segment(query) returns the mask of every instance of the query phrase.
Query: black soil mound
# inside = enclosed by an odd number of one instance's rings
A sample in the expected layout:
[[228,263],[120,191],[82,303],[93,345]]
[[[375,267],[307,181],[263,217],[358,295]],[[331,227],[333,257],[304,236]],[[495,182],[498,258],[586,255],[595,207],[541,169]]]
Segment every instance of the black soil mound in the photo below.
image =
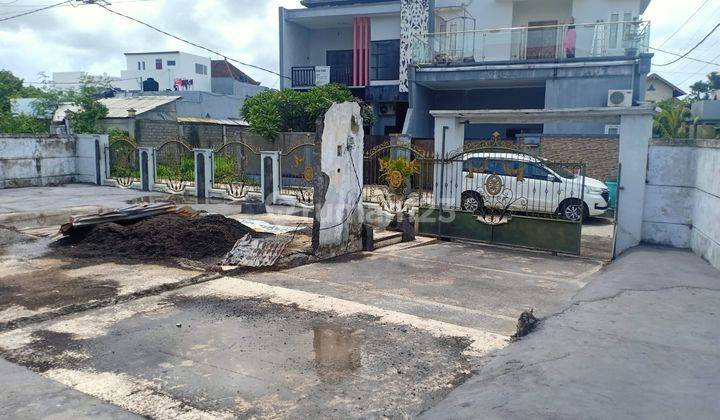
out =
[[211,215],[189,219],[173,214],[166,214],[129,225],[110,223],[103,224],[59,241],[57,245],[58,252],[70,257],[85,258],[156,260],[175,258],[185,258],[195,260],[222,257],[232,248],[237,240],[249,233],[247,228],[235,220],[219,215]]

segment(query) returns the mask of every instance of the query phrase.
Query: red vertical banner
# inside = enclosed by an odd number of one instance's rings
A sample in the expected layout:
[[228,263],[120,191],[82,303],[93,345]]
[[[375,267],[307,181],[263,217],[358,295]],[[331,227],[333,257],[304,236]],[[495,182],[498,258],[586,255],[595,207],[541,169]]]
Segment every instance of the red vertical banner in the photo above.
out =
[[368,17],[355,17],[353,21],[353,86],[364,86],[369,85],[369,72],[370,50],[370,21]]
[[365,52],[366,56],[364,69],[365,75],[365,85],[370,85],[369,71],[370,59],[370,39],[371,33],[370,20],[367,16],[365,19],[366,23],[366,35]]
[[358,70],[359,58],[358,49],[359,45],[358,40],[358,18],[353,18],[353,57],[352,70],[353,68],[352,85],[354,86],[358,85]]

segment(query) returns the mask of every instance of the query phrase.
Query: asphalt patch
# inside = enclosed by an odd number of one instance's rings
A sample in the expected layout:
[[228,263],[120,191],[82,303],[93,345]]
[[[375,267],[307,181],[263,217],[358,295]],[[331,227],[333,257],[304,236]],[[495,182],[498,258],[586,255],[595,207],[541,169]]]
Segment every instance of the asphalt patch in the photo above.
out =
[[37,371],[65,369],[122,374],[147,384],[149,391],[169,396],[175,401],[206,411],[224,412],[239,418],[342,418],[413,417],[434,405],[470,375],[472,362],[463,352],[471,343],[466,339],[437,337],[416,328],[378,322],[374,317],[342,316],[332,313],[319,313],[257,299],[227,299],[215,296],[189,296],[180,294],[167,297],[158,306],[160,310],[140,313],[110,325],[102,335],[87,339],[73,339],[63,334],[35,331],[32,342],[19,349],[2,351],[4,357]]
[[68,277],[62,268],[52,268],[11,275],[0,277],[0,309],[5,309],[14,306],[20,306],[32,310],[48,307],[60,307],[77,303],[110,298],[116,296],[119,291],[119,283],[115,281],[99,281],[94,279],[81,277]]

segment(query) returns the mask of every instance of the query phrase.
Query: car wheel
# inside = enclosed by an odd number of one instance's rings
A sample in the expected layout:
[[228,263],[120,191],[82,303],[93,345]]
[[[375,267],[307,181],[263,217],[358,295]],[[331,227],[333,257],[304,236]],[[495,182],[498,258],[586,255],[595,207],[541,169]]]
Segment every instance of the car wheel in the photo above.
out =
[[560,214],[564,219],[569,220],[575,222],[580,222],[586,219],[588,215],[588,212],[586,206],[582,201],[578,200],[568,200],[562,204],[560,210]]
[[468,211],[474,213],[480,212],[484,205],[483,200],[480,194],[476,192],[472,191],[468,191],[463,193],[461,197],[461,206],[462,210]]

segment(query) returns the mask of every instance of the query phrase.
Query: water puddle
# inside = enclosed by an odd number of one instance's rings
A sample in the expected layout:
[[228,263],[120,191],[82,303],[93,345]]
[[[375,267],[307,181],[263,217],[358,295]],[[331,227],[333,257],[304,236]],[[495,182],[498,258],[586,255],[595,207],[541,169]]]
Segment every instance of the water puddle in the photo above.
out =
[[316,371],[321,380],[328,382],[335,382],[342,381],[350,373],[359,369],[362,364],[362,345],[364,337],[364,331],[338,325],[323,323],[313,326],[313,345],[315,356]]

